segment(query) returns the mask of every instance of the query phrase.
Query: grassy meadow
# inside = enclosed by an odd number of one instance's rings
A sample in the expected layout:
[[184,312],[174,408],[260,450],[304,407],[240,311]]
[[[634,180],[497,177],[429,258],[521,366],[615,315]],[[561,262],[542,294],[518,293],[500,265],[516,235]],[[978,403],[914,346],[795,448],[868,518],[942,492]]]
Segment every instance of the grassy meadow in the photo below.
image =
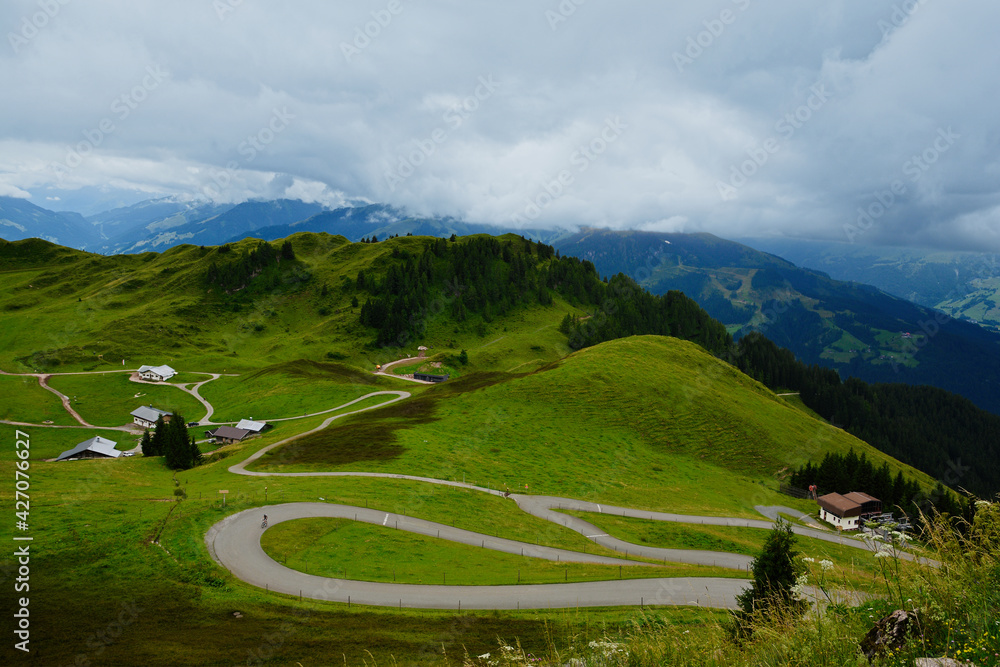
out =
[[56,375],[49,378],[48,384],[70,398],[71,405],[85,420],[96,426],[119,426],[133,422],[130,412],[144,404],[174,413],[180,414],[188,421],[199,421],[205,414],[205,407],[192,396],[176,387],[158,384],[130,382],[128,373],[109,373],[97,375]]
[[[656,510],[756,518],[755,504],[781,504],[807,511],[814,505],[777,494],[775,478],[800,463],[852,448],[930,485],[932,481],[802,410],[793,397],[781,398],[692,344],[656,336],[618,340],[572,354],[557,325],[567,313],[586,314],[558,296],[550,306],[521,307],[486,324],[478,315],[457,323],[445,309],[428,318],[423,338],[391,351],[372,346],[373,332],[358,324],[356,274],[384,272],[396,250],[418,253],[429,240],[413,237],[362,245],[322,233],[291,236],[297,259],[278,287],[264,294],[222,295],[205,287],[208,263],[225,260],[219,248],[180,246],[164,252],[102,257],[34,241],[0,245],[0,368],[9,372],[111,371],[163,362],[181,371],[178,382],[199,382],[205,373],[226,373],[200,389],[216,410],[213,420],[276,419],[329,410],[370,392],[397,389],[414,394],[404,402],[343,419],[273,450],[252,467],[260,472],[369,471],[433,477]],[[463,613],[357,607],[273,594],[240,582],[211,559],[203,539],[208,528],[235,512],[282,502],[323,501],[376,508],[507,538],[578,551],[615,555],[573,532],[523,513],[512,501],[481,493],[396,479],[248,477],[228,473],[228,467],[260,449],[316,428],[331,414],[278,422],[261,437],[220,448],[195,469],[174,473],[158,457],[46,463],[82,440],[101,434],[129,450],[134,444],[117,431],[19,427],[31,436],[30,499],[32,644],[38,664],[300,665],[461,664],[506,642],[553,664],[591,641],[657,631],[709,642],[727,614],[703,609],[606,609]],[[439,573],[455,572],[449,583],[508,583],[517,569],[530,582],[616,577],[618,568],[545,563],[353,523],[292,521],[264,532],[266,549],[293,568],[335,574],[345,563],[351,577],[384,581],[395,563],[398,577],[436,583]],[[204,407],[176,387],[136,384],[119,374],[52,377],[51,382],[84,417],[100,427],[127,424],[131,409],[149,403],[200,421]],[[750,554],[760,542],[760,534],[644,525],[615,519],[607,531],[660,546],[710,545]],[[0,376],[0,419],[71,426],[74,422],[34,379]],[[375,365],[414,355],[422,343],[455,379],[437,387],[371,375]],[[663,564],[636,568],[632,576],[739,576],[739,572]],[[0,472],[15,478],[15,427],[0,423]],[[0,577],[9,587],[16,566],[10,549],[0,556]],[[0,489],[4,505],[14,507],[14,483]],[[249,239],[231,246],[236,254],[253,246]],[[2,650],[3,664],[13,664],[9,643]],[[0,532],[11,544],[12,520]],[[344,411],[383,402],[379,396]],[[840,565],[845,555],[825,550]],[[456,365],[464,348],[469,365]]]

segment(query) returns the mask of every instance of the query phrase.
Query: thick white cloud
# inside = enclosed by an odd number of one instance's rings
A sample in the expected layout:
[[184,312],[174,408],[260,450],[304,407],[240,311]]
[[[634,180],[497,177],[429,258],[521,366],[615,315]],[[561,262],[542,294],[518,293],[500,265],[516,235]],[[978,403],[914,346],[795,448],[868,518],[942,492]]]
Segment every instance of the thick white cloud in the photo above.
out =
[[380,0],[356,4],[306,0],[281,5],[254,0],[103,1],[11,0],[0,6],[0,84],[9,102],[0,107],[0,193],[29,194],[45,206],[60,192],[119,191],[138,197],[167,194],[233,201],[253,197],[289,196],[335,204],[354,197],[408,207],[416,213],[454,215],[477,221],[538,226],[591,225],[712,232],[725,236],[764,234],[1000,249],[1000,171],[995,100],[1000,47],[993,35],[1000,20],[1000,5],[990,1],[894,0],[808,2],[747,0],[612,3],[595,0]]

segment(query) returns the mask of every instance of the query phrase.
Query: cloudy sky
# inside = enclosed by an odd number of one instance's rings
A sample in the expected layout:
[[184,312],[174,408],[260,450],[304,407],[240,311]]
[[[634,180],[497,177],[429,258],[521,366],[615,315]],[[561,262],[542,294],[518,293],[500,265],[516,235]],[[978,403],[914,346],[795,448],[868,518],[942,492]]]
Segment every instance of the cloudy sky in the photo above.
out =
[[709,231],[726,237],[766,235],[1000,250],[999,5],[995,0],[705,0],[677,2],[585,0],[379,0],[368,2],[229,0],[100,0],[5,0],[0,9],[4,40],[0,47],[0,195],[27,197],[43,207],[92,211],[164,195],[231,201],[286,196],[336,205],[357,200],[390,203],[420,214],[453,215],[473,221],[526,226],[599,226],[670,231]]

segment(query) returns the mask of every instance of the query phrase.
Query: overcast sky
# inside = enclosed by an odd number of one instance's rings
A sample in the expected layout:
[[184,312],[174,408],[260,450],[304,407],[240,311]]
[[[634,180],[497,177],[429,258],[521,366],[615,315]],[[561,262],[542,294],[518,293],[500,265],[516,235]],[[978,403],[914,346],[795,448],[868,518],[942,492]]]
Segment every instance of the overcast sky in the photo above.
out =
[[575,0],[380,0],[372,2],[229,0],[117,1],[5,0],[0,8],[5,43],[0,44],[0,195],[27,197],[43,207],[91,212],[109,205],[168,195],[229,201],[285,196],[334,204],[357,200],[392,203],[418,214],[453,215],[472,221],[531,226],[599,226],[670,231],[709,231],[722,236],[777,235],[999,251],[1000,247],[1000,77],[1000,4],[993,0],[705,0],[680,2]]

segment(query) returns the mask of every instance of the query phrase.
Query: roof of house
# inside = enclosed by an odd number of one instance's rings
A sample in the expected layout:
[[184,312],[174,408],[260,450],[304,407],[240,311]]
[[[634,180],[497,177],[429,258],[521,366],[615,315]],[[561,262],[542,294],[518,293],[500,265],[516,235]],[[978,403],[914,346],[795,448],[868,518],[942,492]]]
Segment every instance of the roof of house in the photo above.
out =
[[845,494],[844,497],[859,504],[863,504],[871,502],[881,502],[877,499],[863,492],[850,492],[852,493]]
[[92,451],[115,459],[123,453],[115,448],[117,443],[98,436],[80,443],[75,447],[60,454],[56,460],[59,461],[71,458],[85,451]]
[[831,509],[843,513],[860,507],[860,503],[857,502],[837,493],[831,493],[818,497],[818,502],[827,509]]
[[252,432],[245,429],[236,428],[228,426],[221,426],[207,433],[211,436],[217,438],[239,440],[245,439]]
[[130,412],[131,416],[150,422],[156,422],[159,416],[168,416],[172,413],[148,406],[141,406]]
[[246,419],[242,419],[236,426],[237,429],[242,429],[253,432],[259,432],[263,430],[268,426],[266,422],[259,422]]
[[140,367],[138,372],[141,374],[145,372],[151,371],[167,380],[177,374],[175,370],[166,365],[156,366],[144,365]]

